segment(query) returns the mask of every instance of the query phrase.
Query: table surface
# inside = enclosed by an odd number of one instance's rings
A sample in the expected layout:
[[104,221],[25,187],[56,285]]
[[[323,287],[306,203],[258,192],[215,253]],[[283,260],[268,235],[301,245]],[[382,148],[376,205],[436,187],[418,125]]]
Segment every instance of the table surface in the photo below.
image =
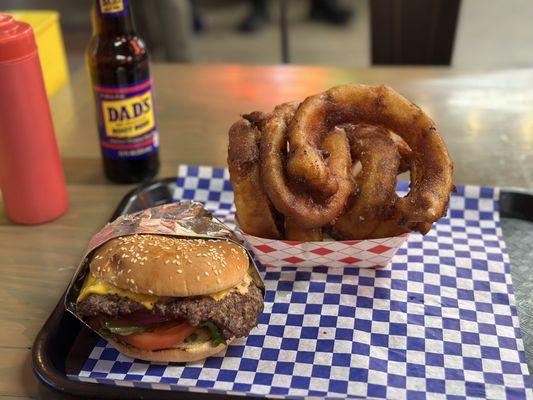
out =
[[[255,110],[270,110],[280,102],[298,100],[340,83],[351,82],[374,84],[388,84],[422,107],[438,124],[455,161],[455,179],[457,183],[529,188],[533,188],[533,69],[494,71],[463,71],[446,68],[396,68],[346,69],[288,66],[248,67],[232,65],[186,65],[165,64],[153,66],[161,141],[162,166],[160,176],[174,176],[179,163],[225,166],[228,128],[239,114]],[[51,106],[68,185],[70,208],[66,215],[52,223],[29,227],[10,225],[0,208],[0,398],[55,398],[38,383],[31,370],[30,353],[34,338],[66,287],[89,239],[106,221],[121,198],[133,186],[115,185],[106,182],[102,172],[91,94],[86,70],[82,70],[73,76],[72,82],[51,99]]]

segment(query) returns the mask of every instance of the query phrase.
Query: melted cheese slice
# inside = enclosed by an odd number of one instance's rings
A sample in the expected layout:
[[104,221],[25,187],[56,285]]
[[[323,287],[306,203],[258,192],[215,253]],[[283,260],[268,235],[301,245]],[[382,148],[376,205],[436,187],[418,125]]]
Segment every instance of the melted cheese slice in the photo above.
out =
[[[91,294],[104,295],[116,295],[129,298],[140,303],[149,310],[153,309],[154,304],[161,298],[158,296],[134,293],[130,291],[122,289],[101,280],[89,273],[80,291],[77,302],[81,301]],[[248,288],[251,282],[251,277],[247,274],[245,278],[241,283],[231,288],[208,295],[218,302],[219,301],[229,294],[237,292],[243,294],[248,293]]]
[[94,276],[93,274],[89,273],[83,285],[78,297],[77,302],[81,301],[91,294],[104,295],[116,295],[129,298],[142,304],[148,309],[151,310],[156,302],[159,300],[159,296],[140,294],[122,289],[103,281]]
[[226,296],[231,293],[235,293],[236,292],[242,294],[246,294],[248,291],[249,286],[251,282],[251,278],[250,275],[246,275],[243,281],[237,285],[231,288],[214,293],[209,295],[209,296],[213,298],[214,300],[219,301]]

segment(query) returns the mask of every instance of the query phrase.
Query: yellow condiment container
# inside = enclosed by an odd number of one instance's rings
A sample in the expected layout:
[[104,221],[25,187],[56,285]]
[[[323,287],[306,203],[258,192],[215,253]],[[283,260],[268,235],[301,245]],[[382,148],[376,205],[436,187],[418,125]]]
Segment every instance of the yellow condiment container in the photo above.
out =
[[17,20],[25,22],[32,26],[35,36],[47,94],[50,97],[69,81],[69,74],[62,34],[59,22],[59,13],[54,11],[42,10],[43,11],[25,10],[12,10],[5,12],[11,15]]

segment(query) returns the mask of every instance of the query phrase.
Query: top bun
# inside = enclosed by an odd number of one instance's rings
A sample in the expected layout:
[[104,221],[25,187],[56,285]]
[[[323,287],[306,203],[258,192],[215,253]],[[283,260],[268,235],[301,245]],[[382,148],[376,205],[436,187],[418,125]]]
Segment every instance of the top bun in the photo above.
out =
[[119,288],[136,293],[160,296],[179,297],[206,295],[231,288],[241,282],[248,273],[249,261],[246,251],[236,243],[222,239],[189,239],[147,234],[140,234],[116,238],[107,242],[95,251],[90,264],[90,270],[93,275]]

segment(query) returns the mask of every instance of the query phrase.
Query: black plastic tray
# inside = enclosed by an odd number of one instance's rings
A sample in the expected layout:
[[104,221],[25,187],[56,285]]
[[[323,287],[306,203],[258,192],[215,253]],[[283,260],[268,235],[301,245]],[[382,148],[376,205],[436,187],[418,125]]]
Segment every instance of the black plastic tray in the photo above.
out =
[[[70,398],[74,396],[99,399],[203,399],[207,397],[211,399],[228,399],[236,397],[228,395],[170,391],[136,388],[130,388],[73,381],[67,378],[67,374],[77,374],[98,339],[97,335],[87,329],[74,317],[64,310],[63,295],[57,305],[37,336],[32,349],[33,371],[44,385],[39,388],[43,398]],[[502,219],[502,226],[513,265],[517,262],[523,266],[533,265],[533,253],[530,249],[533,238],[533,194],[519,191],[507,190],[500,193],[500,211]],[[129,192],[121,201],[110,220],[119,216],[172,201],[177,179],[173,177],[153,182]],[[523,267],[516,272],[513,269],[513,279],[518,302],[518,308],[522,331],[526,347],[527,359],[531,363],[533,352],[533,307],[527,308],[528,302],[523,300],[521,294],[526,300],[533,287],[533,275],[525,272]]]

